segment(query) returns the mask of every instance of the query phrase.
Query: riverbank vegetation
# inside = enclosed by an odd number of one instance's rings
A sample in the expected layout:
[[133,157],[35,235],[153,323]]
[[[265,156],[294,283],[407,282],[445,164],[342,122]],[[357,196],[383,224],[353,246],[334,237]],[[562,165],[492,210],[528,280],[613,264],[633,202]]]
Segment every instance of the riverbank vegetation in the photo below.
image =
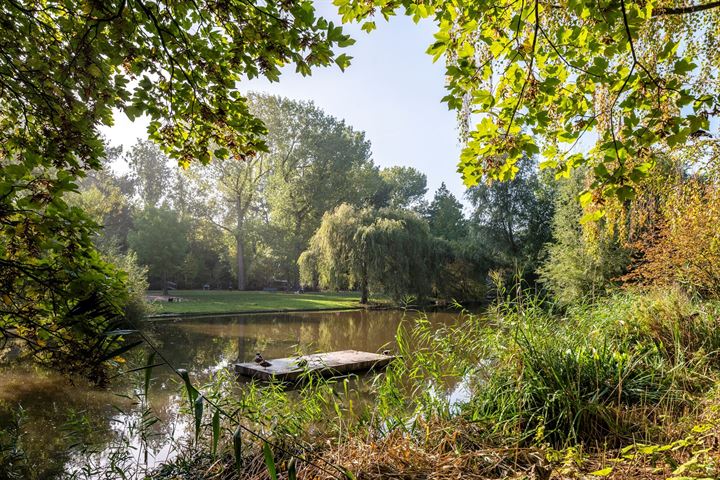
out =
[[525,291],[523,297],[501,300],[481,316],[460,312],[456,323],[437,329],[420,312],[408,311],[396,338],[399,358],[376,380],[364,383],[351,379],[322,379],[309,374],[299,390],[288,390],[280,384],[249,383],[239,388],[233,375],[221,370],[203,384],[190,383],[179,387],[186,398],[184,410],[190,426],[187,443],[181,442],[177,459],[154,470],[149,478],[271,478],[274,470],[283,478],[295,470],[299,478],[360,478],[414,477],[455,478],[459,475],[482,478],[714,478],[719,472],[720,397],[715,386],[720,377],[720,335],[716,327],[720,306],[716,301],[701,301],[673,288],[618,292],[595,302],[559,309],[551,302]]

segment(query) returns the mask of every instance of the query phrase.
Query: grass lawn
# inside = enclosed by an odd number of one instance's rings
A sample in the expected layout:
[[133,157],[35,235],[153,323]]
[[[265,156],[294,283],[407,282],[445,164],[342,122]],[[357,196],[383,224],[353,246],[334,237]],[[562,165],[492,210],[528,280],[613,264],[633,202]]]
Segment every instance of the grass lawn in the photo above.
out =
[[[186,314],[235,313],[253,311],[281,311],[327,309],[339,309],[360,307],[359,301],[360,297],[359,293],[351,292],[338,292],[308,293],[300,294],[280,292],[245,291],[214,291],[192,290],[179,290],[171,292],[171,296],[181,298],[180,302],[170,302],[158,301],[154,302],[156,314]],[[148,295],[161,295],[156,291],[150,291]]]

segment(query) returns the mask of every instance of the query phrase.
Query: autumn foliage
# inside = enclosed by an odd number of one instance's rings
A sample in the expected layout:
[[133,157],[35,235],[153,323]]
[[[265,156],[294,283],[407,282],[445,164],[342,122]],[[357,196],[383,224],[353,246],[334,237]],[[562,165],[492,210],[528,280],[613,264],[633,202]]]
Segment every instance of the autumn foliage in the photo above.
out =
[[640,259],[626,278],[645,284],[678,284],[703,296],[720,297],[720,185],[714,180],[697,176],[684,180],[669,188],[666,198],[659,210],[655,228],[647,232],[636,244],[640,253]]

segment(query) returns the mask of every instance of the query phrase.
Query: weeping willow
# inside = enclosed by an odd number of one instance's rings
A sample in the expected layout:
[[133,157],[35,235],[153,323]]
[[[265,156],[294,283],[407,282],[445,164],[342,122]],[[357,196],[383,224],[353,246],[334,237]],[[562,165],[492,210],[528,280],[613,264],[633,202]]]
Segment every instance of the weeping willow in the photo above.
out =
[[384,209],[358,208],[345,204],[325,214],[320,227],[311,239],[309,248],[298,259],[303,284],[332,289],[358,288],[362,294],[361,303],[367,303],[370,293],[381,293],[399,299],[409,295],[419,298],[425,297],[431,293],[444,263],[452,257],[449,246],[443,241],[432,236],[426,222],[411,212]]

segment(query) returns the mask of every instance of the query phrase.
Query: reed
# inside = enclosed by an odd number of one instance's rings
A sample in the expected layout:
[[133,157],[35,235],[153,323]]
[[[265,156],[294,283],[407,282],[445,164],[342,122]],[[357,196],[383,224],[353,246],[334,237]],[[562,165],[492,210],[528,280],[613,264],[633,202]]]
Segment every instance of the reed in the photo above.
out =
[[[554,469],[603,470],[607,456],[622,458],[624,445],[669,445],[708,410],[702,399],[710,396],[718,375],[720,336],[716,328],[719,305],[700,301],[675,290],[618,293],[605,299],[560,309],[546,299],[523,292],[498,303],[480,316],[460,311],[453,325],[435,326],[420,312],[408,312],[397,333],[397,354],[401,358],[371,380],[323,378],[308,374],[300,389],[290,390],[280,384],[251,382],[240,387],[231,373],[219,371],[207,384],[195,385],[190,378],[183,381],[183,412],[193,420],[195,441],[180,446],[177,459],[154,472],[149,478],[174,478],[188,472],[207,472],[197,478],[352,478],[361,472],[364,478],[382,478],[384,474],[411,477],[455,478],[461,472],[486,478],[545,477]],[[707,441],[704,436],[691,447],[679,446],[670,456],[678,465],[691,460],[690,450]],[[370,400],[360,394],[369,389]]]

